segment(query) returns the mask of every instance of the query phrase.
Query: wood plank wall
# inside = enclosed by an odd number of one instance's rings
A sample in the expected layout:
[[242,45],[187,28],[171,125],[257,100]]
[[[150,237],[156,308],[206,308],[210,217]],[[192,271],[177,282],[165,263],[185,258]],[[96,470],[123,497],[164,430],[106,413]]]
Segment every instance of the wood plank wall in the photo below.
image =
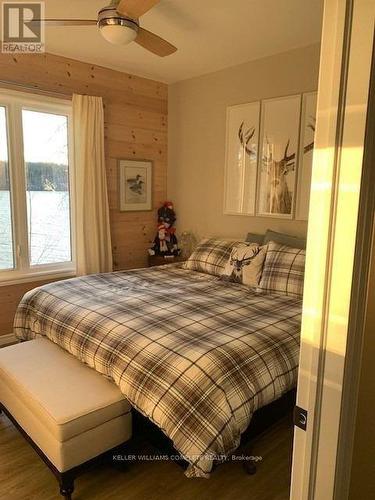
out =
[[[154,237],[156,229],[156,210],[166,198],[167,170],[167,98],[168,88],[166,84],[51,54],[33,55],[16,55],[0,54],[0,79],[33,86],[36,92],[40,90],[70,94],[75,93],[103,96],[105,111],[105,141],[106,159],[114,265],[115,269],[125,269],[144,266],[147,260],[147,249]],[[153,160],[153,210],[146,212],[122,212],[118,211],[117,158],[144,159]],[[15,309],[23,293],[35,285],[31,284],[0,286],[0,335],[10,333]]]
[[12,333],[12,327],[14,315],[18,304],[23,295],[28,291],[34,288],[50,282],[51,281],[34,281],[36,282],[23,283],[7,286],[0,286],[0,347],[1,345],[1,336]]

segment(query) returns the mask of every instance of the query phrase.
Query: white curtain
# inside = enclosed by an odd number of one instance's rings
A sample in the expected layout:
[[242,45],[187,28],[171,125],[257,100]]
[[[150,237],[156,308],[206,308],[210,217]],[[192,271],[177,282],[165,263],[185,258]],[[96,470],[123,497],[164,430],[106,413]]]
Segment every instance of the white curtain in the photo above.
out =
[[104,152],[104,115],[102,98],[73,94],[73,117],[76,195],[75,200],[76,224],[76,251],[77,275],[82,275],[112,271],[112,255],[109,216],[109,210]]

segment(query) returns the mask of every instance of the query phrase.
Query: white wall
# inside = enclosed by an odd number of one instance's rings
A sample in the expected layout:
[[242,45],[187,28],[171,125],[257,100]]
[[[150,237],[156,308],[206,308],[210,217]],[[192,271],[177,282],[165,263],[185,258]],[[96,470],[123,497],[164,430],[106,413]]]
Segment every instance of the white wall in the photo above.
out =
[[306,235],[307,223],[302,221],[292,221],[261,217],[223,215],[223,202],[225,147],[226,106],[268,98],[316,90],[318,82],[319,56],[319,45],[313,45],[244,64],[206,75],[169,85],[169,116],[168,198],[174,202],[177,215],[177,228],[179,233],[184,230],[191,231],[199,238],[206,236],[215,236],[244,237],[248,231],[263,233],[268,228],[297,235]]

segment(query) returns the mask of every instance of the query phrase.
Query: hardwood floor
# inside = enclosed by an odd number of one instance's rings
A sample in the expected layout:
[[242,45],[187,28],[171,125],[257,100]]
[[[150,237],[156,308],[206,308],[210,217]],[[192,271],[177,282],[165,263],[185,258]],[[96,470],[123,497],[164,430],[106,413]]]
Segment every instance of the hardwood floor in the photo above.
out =
[[[104,465],[78,478],[75,484],[74,500],[191,500],[288,500],[289,494],[293,428],[290,416],[283,418],[254,440],[253,454],[263,457],[254,476],[246,475],[240,463],[230,462],[220,465],[214,472],[209,480],[201,479],[188,479],[183,475],[183,471],[176,463],[165,461],[133,462],[123,466]],[[0,500],[55,500],[60,498],[57,481],[49,470],[3,414],[0,417]]]

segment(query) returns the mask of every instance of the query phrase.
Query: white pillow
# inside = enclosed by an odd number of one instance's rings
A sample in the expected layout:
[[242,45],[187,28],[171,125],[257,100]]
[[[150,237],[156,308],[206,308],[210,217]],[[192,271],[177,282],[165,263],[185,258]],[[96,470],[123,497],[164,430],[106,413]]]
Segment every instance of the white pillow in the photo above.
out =
[[256,243],[241,243],[234,246],[223,271],[222,276],[227,278],[232,281],[238,282],[251,287],[257,287],[261,278],[263,265],[267,250],[267,246],[260,246]]

